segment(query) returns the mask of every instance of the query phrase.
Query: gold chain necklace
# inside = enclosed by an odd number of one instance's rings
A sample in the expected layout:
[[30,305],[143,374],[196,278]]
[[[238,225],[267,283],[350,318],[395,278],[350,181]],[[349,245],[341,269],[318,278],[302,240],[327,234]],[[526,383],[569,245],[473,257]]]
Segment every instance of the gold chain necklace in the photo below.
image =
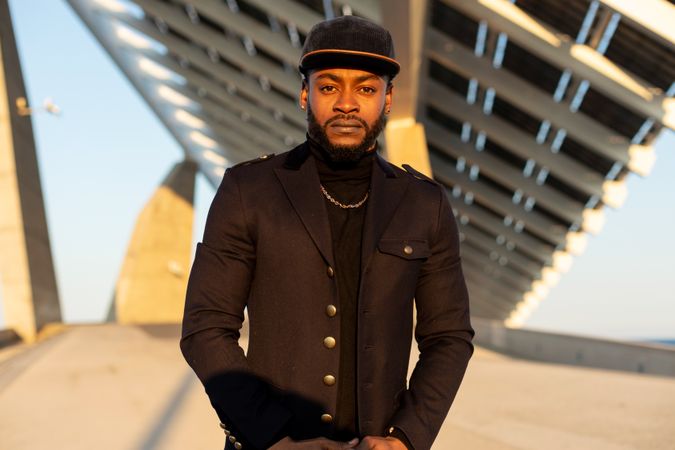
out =
[[356,203],[352,204],[344,204],[338,201],[330,195],[322,184],[319,185],[323,194],[330,202],[339,207],[343,209],[352,209],[357,208],[363,205],[369,196],[369,192],[366,193],[363,199]]

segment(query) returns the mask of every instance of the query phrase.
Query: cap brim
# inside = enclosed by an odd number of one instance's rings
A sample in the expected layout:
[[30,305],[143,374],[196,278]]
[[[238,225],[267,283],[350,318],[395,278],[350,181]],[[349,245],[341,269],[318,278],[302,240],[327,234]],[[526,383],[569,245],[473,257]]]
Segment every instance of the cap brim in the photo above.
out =
[[365,70],[380,75],[388,75],[393,78],[400,70],[400,64],[394,59],[381,55],[372,53],[348,50],[336,49],[323,49],[305,54],[300,62],[299,68],[301,72],[305,73],[311,70],[340,67],[345,68]]

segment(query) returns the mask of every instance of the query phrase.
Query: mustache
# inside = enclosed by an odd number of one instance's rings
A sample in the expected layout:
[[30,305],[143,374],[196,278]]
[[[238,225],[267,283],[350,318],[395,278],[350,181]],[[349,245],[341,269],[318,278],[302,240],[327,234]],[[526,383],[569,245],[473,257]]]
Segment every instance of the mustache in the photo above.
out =
[[330,118],[324,123],[324,127],[328,126],[333,122],[340,120],[355,120],[359,122],[365,129],[369,129],[368,125],[365,120],[355,115],[351,114],[339,114]]

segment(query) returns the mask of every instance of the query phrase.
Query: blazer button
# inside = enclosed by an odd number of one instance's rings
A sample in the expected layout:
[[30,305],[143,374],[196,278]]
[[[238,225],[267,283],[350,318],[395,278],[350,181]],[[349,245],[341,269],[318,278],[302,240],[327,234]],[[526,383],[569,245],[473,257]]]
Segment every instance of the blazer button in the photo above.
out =
[[323,381],[326,386],[332,386],[335,384],[336,380],[336,378],[332,375],[328,374],[323,377]]
[[408,255],[411,255],[413,253],[413,249],[410,245],[406,245],[403,249],[404,253]]
[[324,337],[323,343],[326,348],[331,349],[335,347],[336,345],[336,341],[334,337],[329,336],[325,338]]
[[327,274],[329,278],[334,278],[335,274],[335,273],[334,269],[330,266],[327,266]]
[[329,414],[323,414],[321,417],[322,422],[327,423],[331,423],[333,420],[333,416]]
[[235,441],[234,446],[236,450],[241,450],[243,446],[242,445],[240,442],[236,442]]
[[235,436],[231,435],[229,436],[229,440],[233,445],[236,441],[237,443]]
[[334,317],[337,313],[337,309],[335,305],[334,305],[331,304],[326,307],[326,313],[328,317]]

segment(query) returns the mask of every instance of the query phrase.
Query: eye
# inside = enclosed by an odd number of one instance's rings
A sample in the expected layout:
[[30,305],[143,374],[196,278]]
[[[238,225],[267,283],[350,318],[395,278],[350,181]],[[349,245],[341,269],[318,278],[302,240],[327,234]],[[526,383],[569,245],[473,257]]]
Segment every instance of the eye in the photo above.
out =
[[359,89],[364,93],[368,94],[372,94],[376,92],[376,89],[372,87],[368,86],[364,86]]
[[335,91],[336,90],[335,86],[329,85],[324,85],[319,88],[320,91],[326,93],[330,93]]

